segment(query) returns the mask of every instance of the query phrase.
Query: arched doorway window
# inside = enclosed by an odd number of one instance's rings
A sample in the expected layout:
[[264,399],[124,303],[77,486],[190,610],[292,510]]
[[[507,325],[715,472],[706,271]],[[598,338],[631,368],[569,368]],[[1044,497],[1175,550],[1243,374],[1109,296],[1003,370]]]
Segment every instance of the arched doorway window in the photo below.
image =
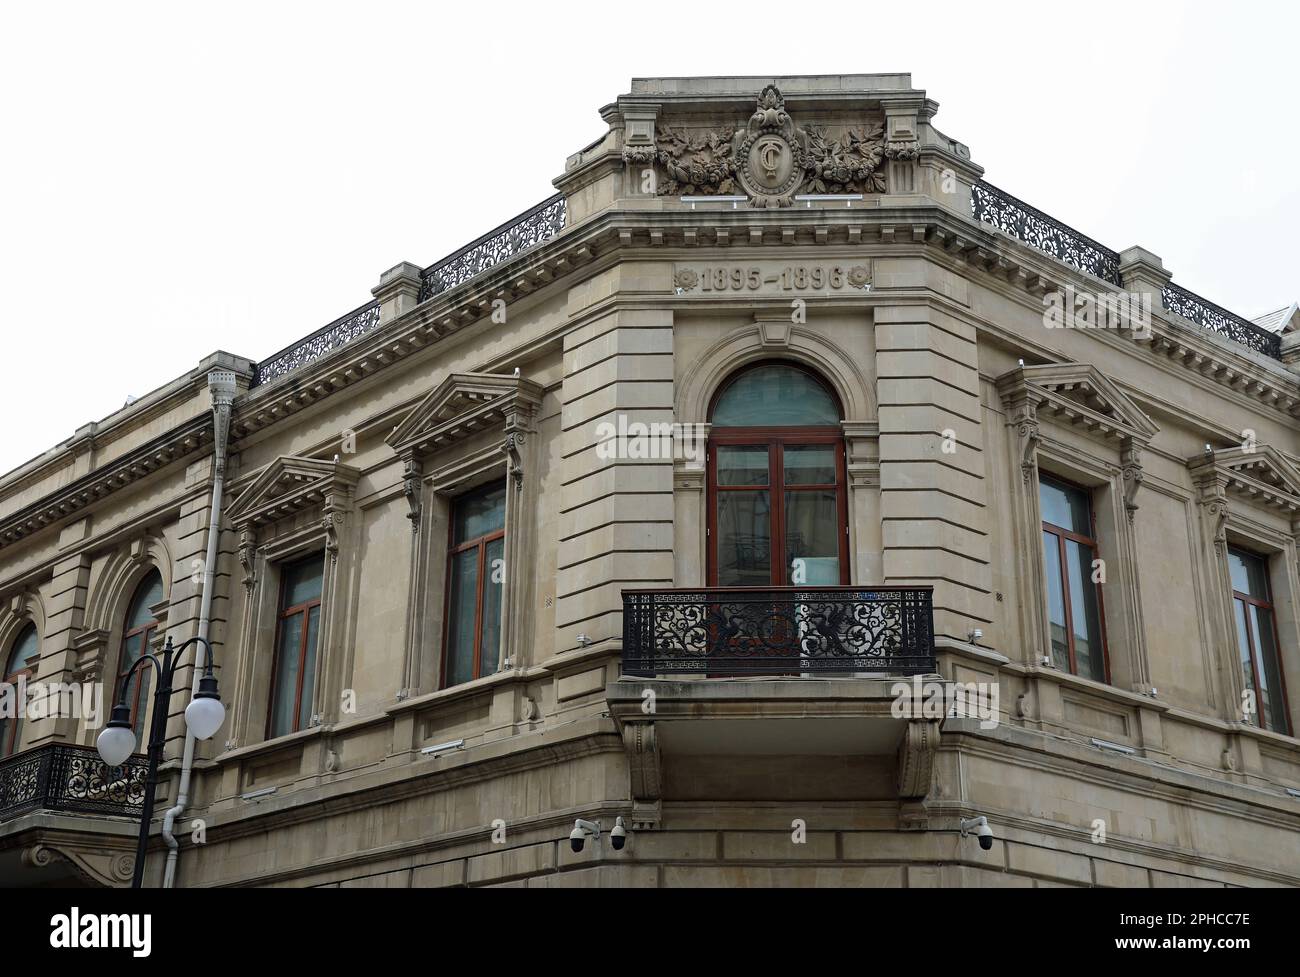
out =
[[20,746],[24,704],[17,696],[17,686],[21,678],[26,677],[28,682],[33,681],[40,656],[38,632],[34,624],[28,624],[20,633],[13,644],[6,663],[4,681],[14,687],[15,715],[0,718],[0,757],[8,757],[18,752]]
[[[119,663],[114,702],[118,701],[116,696],[121,694],[122,684],[134,662],[148,651],[152,636],[159,625],[152,608],[163,600],[163,582],[160,574],[155,568],[139,585],[133,597],[124,623],[123,640]],[[147,663],[134,673],[126,687],[125,700],[131,711],[131,722],[137,738],[137,749],[144,741],[149,715],[149,700],[152,666]]]
[[709,586],[723,587],[837,586],[849,584],[846,482],[841,408],[834,394],[821,379],[802,367],[782,362],[768,362],[737,373],[718,389],[710,413],[708,468],[709,508]]

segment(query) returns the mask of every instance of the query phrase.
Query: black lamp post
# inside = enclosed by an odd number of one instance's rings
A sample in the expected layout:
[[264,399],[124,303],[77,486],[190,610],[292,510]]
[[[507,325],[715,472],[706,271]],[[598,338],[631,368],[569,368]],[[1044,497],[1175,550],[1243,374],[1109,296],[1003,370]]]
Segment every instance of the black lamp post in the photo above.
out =
[[217,681],[213,673],[213,654],[210,642],[201,637],[193,637],[174,650],[169,636],[162,651],[162,661],[148,651],[133,663],[121,682],[121,697],[113,709],[110,721],[97,739],[97,749],[104,762],[112,768],[122,765],[135,750],[136,736],[131,724],[131,711],[125,700],[132,676],[147,662],[157,670],[158,680],[154,693],[142,819],[131,888],[141,888],[150,826],[153,814],[157,773],[166,738],[165,726],[175,671],[182,652],[192,644],[201,643],[206,651],[205,667],[196,693],[185,711],[186,724],[198,739],[209,740],[224,723],[225,711],[218,694]]

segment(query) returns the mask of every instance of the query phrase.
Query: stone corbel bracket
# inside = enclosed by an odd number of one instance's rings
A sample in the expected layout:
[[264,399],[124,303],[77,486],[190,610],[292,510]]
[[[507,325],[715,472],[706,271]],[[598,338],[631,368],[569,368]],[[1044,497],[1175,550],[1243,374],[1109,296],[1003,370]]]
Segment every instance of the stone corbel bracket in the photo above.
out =
[[654,722],[627,722],[623,724],[622,735],[629,768],[631,797],[633,801],[632,830],[653,830],[660,825],[662,817],[662,789],[661,762]]
[[123,887],[130,881],[134,868],[135,856],[133,852],[117,851],[104,847],[104,839],[98,838],[85,842],[76,841],[40,842],[24,848],[21,853],[21,863],[32,868],[46,868],[60,861],[66,862],[80,878],[97,887]]

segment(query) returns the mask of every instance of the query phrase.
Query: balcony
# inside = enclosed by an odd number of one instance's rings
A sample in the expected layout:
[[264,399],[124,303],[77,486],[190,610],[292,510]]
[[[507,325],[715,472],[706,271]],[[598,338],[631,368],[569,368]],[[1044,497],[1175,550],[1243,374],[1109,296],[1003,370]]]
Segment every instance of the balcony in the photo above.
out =
[[730,589],[624,591],[623,674],[640,677],[701,674],[715,677],[738,676],[915,675],[935,672],[931,588],[806,588]]
[[40,810],[55,812],[123,816],[138,819],[142,814],[147,763],[143,756],[133,757],[120,767],[109,768],[92,748],[73,745],[52,744],[21,753],[0,762],[0,822],[10,821],[29,811]]

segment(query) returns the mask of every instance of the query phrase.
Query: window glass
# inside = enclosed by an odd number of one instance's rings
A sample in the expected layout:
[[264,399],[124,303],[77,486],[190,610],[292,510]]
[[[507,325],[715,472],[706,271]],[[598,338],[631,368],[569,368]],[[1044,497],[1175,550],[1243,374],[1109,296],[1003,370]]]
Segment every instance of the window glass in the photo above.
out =
[[1233,590],[1262,601],[1269,601],[1265,559],[1236,549],[1229,549],[1228,557]]
[[6,670],[6,675],[11,676],[25,671],[34,670],[39,660],[39,638],[35,625],[29,624],[16,639],[11,652]]
[[1067,672],[1070,668],[1069,647],[1065,609],[1062,568],[1061,564],[1058,537],[1050,533],[1044,532],[1044,562],[1048,588],[1048,613],[1052,646],[1051,650],[1054,667]]
[[1040,476],[1040,503],[1044,522],[1080,535],[1091,536],[1092,532],[1089,501],[1087,494],[1073,487],[1062,484],[1045,476]]
[[323,576],[323,557],[313,557],[285,567],[282,574],[283,600],[282,610],[294,607],[313,601],[320,601]]
[[1101,633],[1097,586],[1092,581],[1092,550],[1073,540],[1065,540],[1070,576],[1072,621],[1075,651],[1076,674],[1101,682],[1105,680],[1105,667],[1101,639]]
[[785,445],[783,453],[784,475],[785,485],[834,485],[837,480],[836,449],[835,445]]
[[840,526],[838,516],[838,495],[835,490],[825,491],[798,491],[785,493],[786,565],[786,585],[834,586],[839,584],[841,577],[838,555],[840,551]]
[[747,492],[718,492],[718,541],[717,545],[718,587],[771,586],[771,524],[770,495],[767,490]]
[[728,384],[718,399],[711,420],[714,427],[831,426],[838,426],[841,420],[839,408],[829,390],[805,371],[784,364],[772,364],[745,371]]
[[280,567],[281,593],[273,678],[273,690],[268,723],[268,736],[275,738],[307,728],[311,721],[318,649],[324,565],[324,555],[319,553]]
[[504,529],[506,490],[506,483],[499,483],[460,497],[455,501],[453,542],[460,544],[479,537],[490,535]]
[[768,484],[770,475],[768,447],[763,446],[718,446],[717,451],[717,460],[718,484],[726,486],[764,486]]

